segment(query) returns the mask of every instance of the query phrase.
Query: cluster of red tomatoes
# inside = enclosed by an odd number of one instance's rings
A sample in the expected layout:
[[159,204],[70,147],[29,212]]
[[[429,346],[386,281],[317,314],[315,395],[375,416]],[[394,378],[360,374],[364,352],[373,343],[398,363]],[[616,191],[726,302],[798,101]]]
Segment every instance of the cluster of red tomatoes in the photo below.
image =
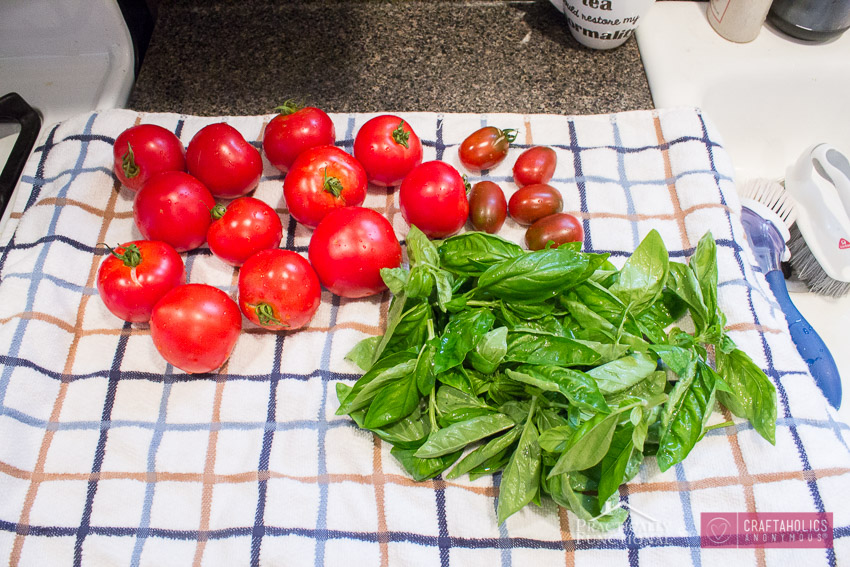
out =
[[[516,221],[532,225],[527,234],[529,248],[581,239],[581,226],[574,219],[569,231],[543,227],[540,246],[530,234],[543,220],[557,217],[563,206],[559,192],[547,184],[555,169],[555,152],[549,148],[534,147],[521,154],[514,167],[514,178],[521,187],[507,205],[499,185],[484,180],[471,189],[458,170],[443,161],[422,162],[422,144],[410,125],[397,116],[381,115],[366,122],[355,135],[353,156],[335,146],[335,129],[330,117],[320,109],[285,104],[264,129],[262,149],[270,163],[285,174],[282,192],[291,217],[313,230],[308,250],[309,261],[295,252],[279,248],[283,232],[280,216],[269,204],[250,196],[262,176],[262,154],[234,128],[222,122],[203,127],[185,147],[171,131],[149,123],[127,128],[114,142],[114,172],[123,185],[136,192],[133,204],[134,221],[144,238],[112,248],[99,269],[97,284],[101,298],[112,313],[128,322],[149,322],[154,345],[168,362],[190,374],[214,371],[230,356],[241,330],[242,316],[268,330],[295,330],[309,323],[319,306],[322,285],[334,294],[355,299],[385,291],[379,270],[400,266],[403,253],[390,223],[384,216],[363,206],[369,184],[398,188],[402,217],[432,238],[444,238],[459,231],[469,217],[475,229],[496,232],[503,225],[507,209]],[[181,254],[206,243],[214,256],[239,269],[237,302],[219,288],[202,283],[187,283]],[[504,159],[515,134],[490,127],[475,132],[459,147],[461,162],[473,172],[494,166]]]

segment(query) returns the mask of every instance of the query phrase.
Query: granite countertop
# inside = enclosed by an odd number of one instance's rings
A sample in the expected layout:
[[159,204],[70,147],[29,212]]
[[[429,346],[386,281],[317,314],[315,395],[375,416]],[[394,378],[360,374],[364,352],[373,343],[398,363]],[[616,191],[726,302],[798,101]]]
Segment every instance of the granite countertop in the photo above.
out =
[[417,111],[588,114],[652,108],[652,100],[635,38],[631,38],[621,47],[608,51],[595,51],[581,46],[571,37],[562,15],[546,0],[459,1],[429,0],[388,1],[316,0],[297,2],[262,0],[163,0],[158,3],[156,26],[127,107],[138,110],[206,115],[251,115],[268,113],[287,98],[300,99],[331,112]]

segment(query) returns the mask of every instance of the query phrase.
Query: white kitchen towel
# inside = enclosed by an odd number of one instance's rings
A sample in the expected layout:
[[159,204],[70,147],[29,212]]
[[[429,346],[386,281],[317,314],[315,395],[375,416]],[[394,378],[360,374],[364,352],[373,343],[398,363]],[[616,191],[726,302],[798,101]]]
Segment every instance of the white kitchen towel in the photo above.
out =
[[[461,169],[456,148],[465,136],[484,124],[521,132],[506,161],[470,180],[493,179],[510,195],[515,189],[510,166],[521,151],[535,143],[556,148],[559,163],[552,184],[562,192],[566,209],[583,220],[586,251],[605,252],[620,266],[650,229],[658,229],[673,259],[686,260],[708,229],[718,241],[719,303],[727,315],[730,334],[776,383],[779,402],[776,447],[765,442],[747,423],[710,431],[685,461],[662,474],[649,458],[635,479],[620,488],[620,503],[632,512],[622,527],[607,534],[592,531],[547,499],[541,508],[530,506],[498,526],[494,510],[499,478],[412,481],[380,442],[336,412],[335,383],[354,383],[360,371],[343,357],[360,338],[383,333],[390,294],[359,300],[342,299],[324,291],[319,311],[308,328],[292,333],[271,333],[245,323],[234,353],[222,369],[210,375],[188,376],[165,363],[153,346],[147,326],[126,324],[109,314],[96,294],[95,276],[106,251],[98,243],[117,244],[141,237],[132,220],[132,194],[112,176],[112,142],[127,126],[155,122],[175,132],[185,145],[203,125],[226,120],[258,147],[269,116],[213,118],[114,110],[78,116],[48,131],[27,165],[11,221],[0,241],[0,559],[13,565],[630,565],[833,565],[850,555],[850,427],[836,420],[791,342],[786,324],[745,243],[731,164],[710,121],[699,110],[685,108],[598,116],[402,114],[424,142],[425,160],[442,159]],[[832,512],[833,549],[711,549],[700,547],[702,513],[753,512]],[[280,212],[286,230],[281,246],[305,254],[311,232],[289,217],[282,194],[282,176],[267,163],[256,195]],[[235,295],[236,270],[212,256],[206,246],[184,255],[189,281],[209,283]],[[395,191],[371,186],[365,204],[387,215],[402,241],[407,232]],[[339,146],[350,152],[357,129],[373,114],[333,114]],[[500,234],[521,243],[524,229],[508,220]],[[717,412],[714,424],[731,417]]]

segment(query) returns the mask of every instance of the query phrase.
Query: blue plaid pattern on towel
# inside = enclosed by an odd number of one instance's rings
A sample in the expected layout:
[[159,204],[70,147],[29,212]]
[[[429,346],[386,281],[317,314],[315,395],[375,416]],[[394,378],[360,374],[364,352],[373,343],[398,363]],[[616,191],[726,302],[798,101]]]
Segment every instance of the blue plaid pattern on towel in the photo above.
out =
[[[343,357],[359,339],[383,332],[390,295],[350,301],[324,292],[320,309],[309,327],[295,333],[268,333],[246,323],[231,359],[215,374],[189,377],[164,362],[153,346],[147,326],[126,324],[111,315],[98,299],[94,280],[107,243],[112,245],[140,237],[132,218],[132,193],[118,184],[111,172],[113,139],[136,123],[157,123],[175,132],[185,145],[202,126],[224,119],[259,147],[269,116],[210,118],[114,110],[79,116],[46,132],[24,171],[22,192],[0,241],[0,556],[11,565],[488,565],[787,565],[834,565],[850,556],[850,427],[836,420],[791,342],[785,321],[745,245],[731,165],[713,125],[696,109],[672,109],[599,116],[403,114],[423,141],[426,159],[444,159],[460,169],[456,147],[472,130],[487,124],[521,131],[506,162],[469,179],[499,182],[508,196],[515,190],[510,167],[518,153],[535,143],[555,147],[559,162],[553,183],[564,195],[565,208],[583,221],[587,251],[609,252],[620,265],[650,229],[659,230],[673,258],[686,259],[703,233],[711,229],[717,241],[720,276],[719,300],[733,338],[763,367],[778,388],[779,409],[776,447],[766,444],[747,423],[710,431],[685,461],[662,474],[650,458],[633,481],[620,488],[621,504],[632,511],[623,527],[607,534],[591,531],[551,502],[523,510],[499,527],[494,516],[499,477],[414,483],[389,454],[388,447],[336,412],[336,382],[353,383],[360,373]],[[834,512],[834,549],[701,549],[699,527],[702,512]],[[256,195],[277,209],[287,230],[280,246],[305,254],[311,233],[288,216],[282,194],[282,176],[267,163]],[[212,256],[205,246],[184,255],[189,281],[209,283],[235,295],[236,271]],[[407,232],[394,191],[371,186],[365,204],[387,215],[401,240]],[[351,153],[355,132],[372,114],[333,114],[340,146]],[[521,243],[524,229],[508,220],[501,234]],[[732,417],[717,411],[713,424]]]

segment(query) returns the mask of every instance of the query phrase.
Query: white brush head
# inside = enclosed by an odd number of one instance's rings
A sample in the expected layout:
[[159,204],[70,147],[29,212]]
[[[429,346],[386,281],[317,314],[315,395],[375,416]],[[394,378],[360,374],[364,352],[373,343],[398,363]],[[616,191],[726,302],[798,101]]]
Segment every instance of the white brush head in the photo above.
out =
[[789,196],[781,182],[776,180],[763,178],[747,179],[736,188],[742,200],[746,199],[760,203],[772,211],[788,230],[795,222],[797,216],[793,199]]

